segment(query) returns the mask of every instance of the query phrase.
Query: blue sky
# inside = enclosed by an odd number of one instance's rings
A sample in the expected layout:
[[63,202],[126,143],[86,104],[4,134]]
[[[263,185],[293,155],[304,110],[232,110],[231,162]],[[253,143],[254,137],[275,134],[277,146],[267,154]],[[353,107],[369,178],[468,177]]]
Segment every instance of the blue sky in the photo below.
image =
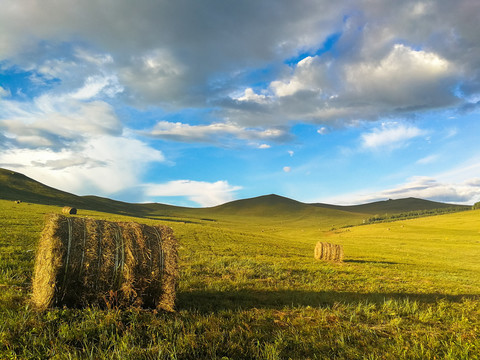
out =
[[274,193],[305,202],[353,204],[410,196],[453,203],[472,204],[480,200],[480,24],[480,4],[477,0],[449,1],[251,1],[199,0],[159,1],[24,1],[4,0],[0,17],[0,167],[18,171],[56,188],[82,195],[93,194],[131,202],[158,202],[186,206],[213,206],[233,200]]

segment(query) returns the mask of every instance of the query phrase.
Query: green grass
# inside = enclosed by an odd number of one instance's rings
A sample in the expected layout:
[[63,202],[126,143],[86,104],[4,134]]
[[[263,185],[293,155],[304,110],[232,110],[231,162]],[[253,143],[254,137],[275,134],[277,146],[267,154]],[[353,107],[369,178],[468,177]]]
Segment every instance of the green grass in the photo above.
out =
[[[224,213],[215,208],[198,211],[185,210],[184,214],[163,212],[156,208],[138,218],[80,209],[79,215],[112,220],[132,220],[148,223],[158,221],[171,226],[180,242],[180,259],[181,271],[178,291],[177,312],[173,314],[137,309],[52,309],[43,313],[35,313],[28,304],[35,249],[46,213],[61,211],[56,207],[0,200],[0,359],[378,359],[480,359],[480,239],[479,210],[425,218],[345,228],[340,226],[361,223],[362,215],[319,208],[314,210],[299,207],[297,212],[288,215],[281,211],[268,217],[260,207],[257,216],[249,216],[248,211]],[[326,241],[344,245],[345,263],[335,264],[313,260],[313,252],[316,241]]]

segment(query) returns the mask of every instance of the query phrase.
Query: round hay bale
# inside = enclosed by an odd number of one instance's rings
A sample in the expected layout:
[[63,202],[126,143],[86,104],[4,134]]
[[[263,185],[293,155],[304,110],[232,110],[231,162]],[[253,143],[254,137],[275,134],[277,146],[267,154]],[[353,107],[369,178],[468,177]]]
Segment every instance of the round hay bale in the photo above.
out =
[[344,255],[343,250],[343,246],[339,245],[321,242],[318,242],[315,247],[314,252],[314,258],[318,260],[325,260],[329,261],[342,262]]
[[72,207],[71,207],[66,206],[62,208],[62,213],[64,214],[68,214],[72,215],[77,214],[77,209]]
[[130,222],[112,222],[87,218],[69,217],[57,214],[48,215],[38,246],[35,262],[33,280],[32,303],[37,309],[42,310],[55,306],[83,307],[93,305],[104,307],[120,307],[137,306],[162,309],[173,312],[174,307],[178,269],[177,243],[170,228],[165,226],[151,226]]

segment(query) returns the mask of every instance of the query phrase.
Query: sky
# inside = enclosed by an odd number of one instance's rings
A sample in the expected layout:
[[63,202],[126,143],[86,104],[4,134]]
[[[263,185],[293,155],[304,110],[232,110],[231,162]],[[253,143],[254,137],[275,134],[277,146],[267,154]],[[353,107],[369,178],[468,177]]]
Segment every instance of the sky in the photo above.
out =
[[332,1],[328,0],[177,0],[111,1],[1,0],[0,25],[0,166],[24,174],[50,186],[79,195],[97,195],[128,202],[155,202],[192,207],[210,207],[234,200],[274,193],[307,203],[356,204],[389,199],[413,197],[458,204],[472,204],[480,200],[480,2],[476,0],[399,1],[391,0]]

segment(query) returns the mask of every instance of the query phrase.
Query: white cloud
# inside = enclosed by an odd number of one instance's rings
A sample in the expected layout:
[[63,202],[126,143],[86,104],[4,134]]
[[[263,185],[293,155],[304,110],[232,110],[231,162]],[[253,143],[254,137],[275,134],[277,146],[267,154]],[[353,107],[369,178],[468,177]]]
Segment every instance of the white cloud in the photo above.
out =
[[375,150],[381,148],[386,148],[391,149],[399,147],[403,145],[412,139],[426,134],[426,131],[422,130],[417,127],[394,123],[384,123],[381,128],[377,128],[369,133],[365,133],[361,135],[362,141],[362,146],[367,149],[371,149]]
[[205,207],[219,205],[232,200],[234,192],[242,188],[238,186],[232,186],[226,181],[209,182],[188,180],[176,180],[161,184],[149,184],[145,186],[145,195],[149,197],[185,197],[201,206]]
[[242,96],[234,98],[236,100],[241,101],[261,103],[266,103],[268,100],[267,96],[262,94],[256,94],[252,88],[247,88]]
[[[454,94],[455,83],[461,75],[460,68],[450,61],[431,51],[415,50],[403,44],[391,44],[387,53],[378,54],[379,57],[368,56],[347,58],[335,61],[323,55],[309,56],[298,62],[291,72],[279,79],[271,82],[268,89],[271,94],[268,98],[268,106],[263,107],[263,111],[272,111],[277,115],[276,119],[286,121],[300,118],[312,122],[326,122],[352,121],[358,119],[375,120],[380,117],[401,113],[407,113],[440,107],[453,106],[459,100]],[[248,111],[260,121],[263,114],[258,108],[252,109],[245,107],[243,111]],[[327,130],[324,126],[318,132],[322,134]],[[234,111],[229,115],[234,116]]]
[[123,87],[120,85],[116,76],[90,76],[87,77],[83,86],[79,89],[74,92],[70,95],[73,99],[84,100],[88,100],[92,98],[97,97],[101,93],[103,93],[109,97],[113,97],[117,94],[123,91]]
[[285,166],[284,168],[283,166],[283,170],[286,174],[287,173],[291,172],[291,167],[287,166]]
[[346,194],[328,199],[324,199],[320,202],[339,204],[340,205],[361,204],[392,199],[399,199],[411,197],[455,204],[462,204],[471,205],[480,200],[480,178],[476,177],[456,182],[452,182],[440,176],[435,178],[426,176],[413,176],[404,183],[389,189],[376,191],[374,190]]
[[0,129],[8,137],[17,143],[18,147],[39,147],[60,148],[76,143],[82,143],[86,137],[105,134],[120,135],[123,127],[115,114],[113,109],[108,103],[101,101],[84,102],[65,96],[43,95],[35,99],[34,103],[27,103],[12,101],[5,101],[4,106],[0,110]]
[[131,58],[130,63],[119,70],[119,76],[121,80],[130,90],[140,103],[151,103],[160,102],[165,106],[176,102],[183,97],[181,86],[187,70],[180,59],[178,59],[169,51],[165,49],[155,49],[146,51],[146,53],[140,56],[135,56]]
[[457,183],[462,182],[467,180],[464,179],[477,179],[480,173],[480,156],[478,155],[468,159],[463,160],[459,159],[459,164],[455,167],[447,170],[436,176],[441,179],[445,182],[453,183]]
[[161,121],[147,134],[151,136],[175,141],[194,142],[219,142],[224,136],[232,136],[244,140],[264,140],[281,141],[289,137],[284,129],[278,129],[274,128],[268,129],[249,128],[238,125],[234,123],[214,123],[206,125],[191,125],[178,122],[174,123],[165,121]]
[[9,90],[8,89],[4,89],[1,85],[0,88],[0,99],[6,97],[10,96],[11,94]]
[[274,95],[278,97],[282,97],[291,96],[303,90],[312,91],[321,94],[324,87],[328,87],[328,79],[320,62],[319,57],[312,57],[308,56],[304,60],[299,61],[292,76],[284,79],[271,82],[270,87]]
[[317,133],[321,135],[324,135],[328,133],[328,129],[325,127],[321,127],[321,128],[317,130]]
[[110,195],[130,187],[138,185],[145,168],[153,162],[164,162],[165,158],[161,152],[150,147],[141,141],[127,137],[115,137],[106,135],[89,138],[83,145],[80,154],[76,151],[66,148],[60,151],[54,151],[50,149],[9,149],[0,153],[0,165],[23,173],[52,187],[78,194]]
[[271,148],[271,146],[267,144],[262,144],[257,147],[260,149],[267,149]]
[[104,54],[94,53],[86,49],[80,47],[76,47],[74,51],[74,55],[79,59],[93,64],[97,66],[101,66],[114,63],[113,57],[109,54]]
[[288,154],[291,156],[289,157],[293,157],[294,153],[294,151],[290,150],[289,149]]
[[[75,155],[64,151],[56,156],[65,156],[67,157],[62,157],[40,161],[36,160],[31,161],[31,165],[35,167],[47,168],[53,170],[62,170],[67,169],[73,167],[82,167],[86,169],[99,167],[108,166],[108,162],[101,160],[95,160],[87,157],[83,155]],[[49,154],[53,155],[52,153]]]
[[440,156],[436,154],[433,154],[420,159],[415,163],[423,165],[427,164],[430,164],[435,162],[439,160]]
[[477,179],[472,179],[459,183],[449,183],[441,182],[433,178],[417,176],[419,177],[413,177],[405,184],[393,189],[382,191],[379,195],[380,197],[391,198],[399,198],[414,197],[450,203],[469,203],[479,198],[480,188]]
[[370,60],[366,62],[354,63],[345,67],[346,97],[359,99],[375,104],[380,107],[389,107],[388,111],[413,109],[434,108],[440,105],[446,106],[454,101],[453,86],[458,71],[452,63],[435,53],[415,50],[402,44],[395,44],[389,54],[378,62]]
[[[360,119],[374,119],[393,114],[454,106],[458,98],[453,95],[456,88],[458,96],[473,99],[480,91],[480,48],[477,35],[480,31],[480,26],[474,17],[480,9],[475,1],[445,2],[415,2],[383,1],[334,2],[301,0],[297,3],[267,1],[269,6],[255,2],[237,2],[226,7],[189,0],[179,3],[142,3],[116,2],[100,9],[97,3],[47,0],[22,6],[13,0],[5,0],[0,15],[0,59],[60,80],[60,86],[70,92],[85,85],[76,95],[83,98],[97,94],[101,85],[99,80],[87,85],[85,78],[106,75],[106,79],[117,78],[118,84],[109,88],[113,92],[123,89],[124,99],[137,106],[190,107],[204,107],[221,104],[218,112],[239,125],[254,123],[258,126],[284,125],[292,121],[322,122],[333,121],[338,123]],[[331,34],[339,34],[332,51],[322,51]],[[219,101],[239,92],[234,105]],[[296,65],[286,66],[285,60],[302,58]]]

